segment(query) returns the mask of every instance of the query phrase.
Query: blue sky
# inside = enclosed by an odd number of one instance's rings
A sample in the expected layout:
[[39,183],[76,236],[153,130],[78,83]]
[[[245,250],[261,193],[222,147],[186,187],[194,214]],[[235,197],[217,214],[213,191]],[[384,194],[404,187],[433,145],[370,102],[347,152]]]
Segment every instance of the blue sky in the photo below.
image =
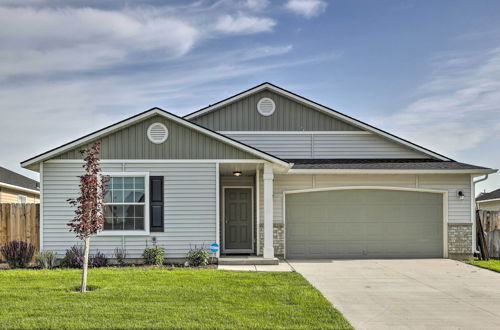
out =
[[[88,1],[0,0],[0,136],[3,140],[1,165],[34,177],[32,172],[20,169],[20,161],[121,119],[154,106],[182,115],[261,83],[268,81],[461,161],[496,168],[500,167],[500,8],[499,1],[367,1],[279,0],[201,1]],[[490,190],[500,187],[500,175],[494,175],[478,188]]]

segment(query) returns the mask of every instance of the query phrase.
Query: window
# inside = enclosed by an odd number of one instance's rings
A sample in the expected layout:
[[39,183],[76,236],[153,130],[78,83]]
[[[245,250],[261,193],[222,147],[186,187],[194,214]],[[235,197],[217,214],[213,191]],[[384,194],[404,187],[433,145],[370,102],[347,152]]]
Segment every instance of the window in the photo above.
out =
[[18,195],[18,203],[27,203],[27,196],[23,195]]
[[104,198],[105,205],[104,210],[105,223],[103,232],[105,235],[110,234],[124,235],[149,233],[149,222],[147,217],[148,209],[148,174],[141,174],[121,173],[119,174],[104,174],[107,180]]

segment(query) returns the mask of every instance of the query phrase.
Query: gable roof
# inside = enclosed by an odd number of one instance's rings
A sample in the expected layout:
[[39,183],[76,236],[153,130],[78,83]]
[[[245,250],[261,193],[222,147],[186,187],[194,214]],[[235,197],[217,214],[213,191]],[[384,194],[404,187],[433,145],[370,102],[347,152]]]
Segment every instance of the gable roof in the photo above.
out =
[[218,102],[184,116],[184,119],[191,120],[205,114],[216,110],[230,103],[234,102],[251,94],[267,89],[279,94],[284,95],[296,101],[304,103],[312,108],[342,120],[357,127],[364,129],[411,148],[417,150],[437,159],[447,161],[452,161],[452,159],[404,139],[349,116],[332,109],[294,93],[268,82],[265,82],[256,86]]
[[498,189],[487,193],[483,193],[479,196],[476,198],[476,202],[482,202],[496,200],[500,200],[500,189]]
[[0,167],[0,186],[4,186],[10,188],[30,191],[34,193],[39,193],[39,188],[38,181],[32,179],[15,172],[2,167]]
[[217,140],[235,147],[270,162],[284,166],[289,167],[289,163],[277,157],[252,147],[189,121],[157,107],[155,107],[106,127],[97,131],[91,133],[84,136],[26,160],[21,163],[21,167],[28,167],[51,158],[66,151],[82,145],[94,139],[111,133],[140,121],[154,115],[159,115],[180,124],[210,136]]

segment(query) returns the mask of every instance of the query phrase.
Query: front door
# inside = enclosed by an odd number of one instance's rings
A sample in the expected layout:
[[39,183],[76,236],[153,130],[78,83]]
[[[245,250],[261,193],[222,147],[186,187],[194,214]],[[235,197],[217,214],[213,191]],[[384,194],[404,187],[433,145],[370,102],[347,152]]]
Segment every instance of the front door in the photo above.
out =
[[252,233],[253,218],[252,201],[253,201],[251,188],[225,188],[224,193],[225,200],[224,201],[224,248],[225,252],[244,253],[248,252],[249,253],[253,252]]

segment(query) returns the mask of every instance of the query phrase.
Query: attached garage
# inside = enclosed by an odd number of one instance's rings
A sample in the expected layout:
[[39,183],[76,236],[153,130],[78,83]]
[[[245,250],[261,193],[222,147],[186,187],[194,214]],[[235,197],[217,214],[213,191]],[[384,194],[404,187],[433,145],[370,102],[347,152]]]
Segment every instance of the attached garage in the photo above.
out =
[[443,230],[445,223],[445,194],[439,191],[424,191],[405,189],[373,188],[336,188],[289,192],[285,193],[285,249],[287,258],[423,258],[447,256],[444,250],[445,240]]

